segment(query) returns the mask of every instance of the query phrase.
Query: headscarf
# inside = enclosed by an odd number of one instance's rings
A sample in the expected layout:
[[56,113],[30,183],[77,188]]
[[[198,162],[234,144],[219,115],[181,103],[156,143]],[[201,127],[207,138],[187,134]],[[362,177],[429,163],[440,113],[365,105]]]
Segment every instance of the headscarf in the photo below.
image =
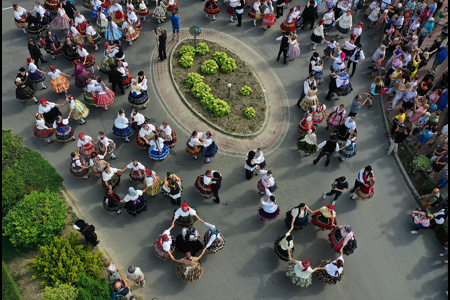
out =
[[248,157],[246,161],[246,164],[251,167],[255,165],[251,162],[252,160],[255,156],[255,152],[253,150],[248,153]]
[[41,104],[46,103],[48,102],[44,99],[41,99],[40,102]]
[[82,132],[80,134],[79,132],[78,138],[82,139],[80,138],[82,137],[86,134],[83,132]]
[[189,207],[187,203],[185,203],[180,207],[184,208],[188,208],[187,209],[188,212],[190,208]]
[[346,232],[348,233],[352,232],[352,227],[348,225],[345,225],[344,227]]
[[162,234],[164,235],[161,235],[159,239],[155,242],[160,246],[162,246],[162,245],[169,237],[170,236],[166,234]]
[[151,170],[147,169],[145,169],[145,174],[147,177],[151,177],[153,179],[153,183],[156,184],[157,180],[155,176]]
[[327,205],[326,207],[331,210],[335,209],[333,208],[335,207],[331,205]]
[[32,58],[27,58],[27,62],[29,66],[30,62],[31,64]]
[[361,22],[356,26],[360,25],[362,30],[364,30],[364,24],[365,23]]
[[323,25],[324,21],[324,19],[320,19],[317,24],[317,26],[319,26]]
[[301,263],[304,268],[302,271],[303,272],[304,272],[310,267],[310,263],[309,260],[305,260],[307,261],[301,261]]
[[18,5],[15,3],[12,5],[15,11],[19,10],[18,9]]
[[49,68],[52,72],[56,72],[56,70],[54,66],[52,65],[50,65]]

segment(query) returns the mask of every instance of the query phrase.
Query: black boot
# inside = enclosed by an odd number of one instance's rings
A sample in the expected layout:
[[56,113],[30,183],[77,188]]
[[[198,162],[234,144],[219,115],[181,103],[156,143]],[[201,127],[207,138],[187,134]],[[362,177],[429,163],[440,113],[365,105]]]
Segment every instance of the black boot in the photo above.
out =
[[176,200],[176,205],[181,206],[181,197]]
[[177,205],[176,201],[174,200],[176,199],[171,198],[171,204],[176,205]]

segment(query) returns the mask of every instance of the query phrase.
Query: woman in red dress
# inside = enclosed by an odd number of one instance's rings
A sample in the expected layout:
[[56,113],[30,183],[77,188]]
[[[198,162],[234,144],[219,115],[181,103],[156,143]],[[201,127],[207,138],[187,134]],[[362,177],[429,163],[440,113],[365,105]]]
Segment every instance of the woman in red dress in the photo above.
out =
[[370,199],[374,196],[374,190],[375,178],[373,177],[367,177],[365,173],[363,173],[363,176],[364,184],[361,184],[355,191],[351,198],[353,201],[356,197],[364,201],[366,201]]

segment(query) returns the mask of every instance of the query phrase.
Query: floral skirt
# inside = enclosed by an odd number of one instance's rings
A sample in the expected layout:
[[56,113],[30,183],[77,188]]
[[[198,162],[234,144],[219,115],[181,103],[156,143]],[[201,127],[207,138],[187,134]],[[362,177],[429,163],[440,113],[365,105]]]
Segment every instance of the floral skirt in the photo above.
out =
[[39,138],[46,139],[44,138],[48,138],[54,134],[54,130],[53,128],[43,129],[38,129],[36,124],[36,127],[34,129],[34,135]]
[[[120,173],[115,173],[109,181],[107,181],[107,184],[112,187],[113,190],[119,185],[121,177],[120,178]],[[102,181],[102,186],[106,186],[105,182]]]
[[[335,227],[331,232],[329,235],[329,238],[331,246],[336,252],[340,253],[340,249],[343,245],[344,239],[341,234],[340,229],[337,228],[339,227]],[[346,245],[343,249],[343,254],[348,255],[352,254],[357,247],[357,242],[355,238],[353,236],[353,239],[349,240]]]
[[[168,252],[165,251],[162,246],[161,246],[157,243],[161,236],[160,234],[157,239],[156,238],[153,248],[154,246],[154,251],[157,257],[164,260],[170,259],[169,258]],[[172,255],[176,252],[175,249],[175,243],[173,242],[175,239],[173,235],[170,235],[172,242],[169,250],[172,254]]]
[[[325,270],[318,270],[315,272],[319,280],[325,283],[332,285],[336,284],[337,282],[341,280],[344,273],[344,271],[337,277],[332,276]],[[318,267],[321,268],[325,267],[328,264],[332,262],[331,258],[326,260],[321,260],[319,263]]]
[[[265,192],[265,187],[262,182],[262,180],[259,180],[258,184],[257,182],[257,187],[260,192]],[[277,185],[275,182],[272,186],[268,187],[268,190],[273,193],[274,192],[277,190]]]
[[77,44],[84,44],[84,39],[80,34],[76,34],[78,35],[72,36],[73,41]]
[[332,112],[329,117],[327,121],[327,125],[332,128],[337,128],[342,120],[342,116],[335,112]]
[[203,267],[199,261],[198,264],[194,267],[190,268],[188,272],[187,269],[183,264],[179,263],[176,266],[176,270],[175,270],[177,277],[178,277],[185,283],[189,282],[193,282],[201,278],[203,271]]
[[109,71],[113,69],[117,68],[118,64],[118,61],[116,57],[112,57],[106,56],[102,59],[101,64],[101,68],[107,71]]
[[277,209],[275,212],[271,213],[266,212],[263,208],[259,208],[258,212],[258,216],[265,220],[271,221],[272,220],[276,219],[279,214],[280,214],[280,210],[278,206]]
[[[87,57],[80,57],[78,60],[80,63],[84,65],[84,67],[88,68],[94,66],[95,64],[95,57],[91,54],[90,53]],[[85,59],[86,58],[86,61]]]
[[339,154],[343,157],[348,159],[349,158],[354,157],[357,153],[357,148],[356,143],[353,143],[351,144],[345,148],[341,150],[339,150]]
[[112,104],[113,104],[115,95],[108,87],[106,87],[107,91],[107,93],[99,93],[97,96],[97,105],[100,107],[106,107]]
[[262,18],[261,12],[258,10],[256,10],[252,7],[249,13],[248,14],[249,17],[253,20],[258,20]]
[[148,150],[150,147],[150,145],[140,136],[139,132],[137,132],[135,138],[135,140],[136,144],[139,148]]
[[205,148],[203,148],[202,152],[201,152],[203,156],[207,158],[211,158],[214,157],[218,150],[218,146],[214,143],[216,142],[212,142],[212,144]]
[[[107,149],[106,148],[104,144],[100,142],[98,143],[98,147],[99,153],[103,155],[103,153],[105,153],[104,155],[112,155],[116,148],[116,145],[114,141],[110,140],[108,144]],[[107,150],[106,154],[105,151],[105,150]]]
[[[86,118],[89,114],[90,111],[89,110],[83,103],[77,100],[75,100],[75,107],[73,111],[72,112],[71,116],[74,120],[78,120]],[[70,106],[68,110],[70,111]]]
[[150,147],[149,150],[149,156],[154,160],[164,160],[167,156],[169,152],[169,147],[168,149],[167,145],[163,144],[163,147],[160,152],[155,146]]
[[300,107],[305,111],[306,111],[312,108],[313,105],[317,106],[319,105],[319,101],[315,95],[313,98],[306,96],[301,100],[300,105]]
[[103,33],[107,32],[106,31],[106,20],[102,21],[104,20],[97,19],[97,23],[96,21],[98,32]]
[[143,171],[139,170],[131,170],[129,174],[131,180],[132,179],[133,181],[142,182],[143,182],[144,178],[144,174]]
[[136,40],[139,36],[139,31],[138,31],[134,29],[129,27],[130,28],[126,29],[124,39],[129,42],[132,41]]
[[95,147],[92,141],[87,144],[81,147],[80,146],[81,150],[79,150],[80,155],[88,158],[90,157],[92,152],[95,151]]
[[185,217],[181,216],[177,219],[175,221],[176,224],[185,227],[189,227],[193,225],[197,220],[197,218],[189,215]]
[[68,125],[64,125],[66,126],[56,128],[56,140],[63,143],[67,142],[71,140],[74,134],[74,129]]
[[113,134],[121,138],[125,138],[130,137],[133,133],[133,129],[129,126],[128,126],[125,128],[117,128],[114,124],[113,129]]
[[307,287],[312,284],[312,275],[311,273],[308,277],[304,278],[298,276],[295,271],[295,267],[296,263],[291,261],[288,263],[286,275],[287,276],[291,279],[292,283],[298,286],[303,287]]
[[281,30],[283,31],[290,32],[294,32],[296,29],[295,22],[287,23],[285,22],[287,21],[283,21],[281,25],[280,26]]
[[317,145],[313,144],[309,144],[308,142],[304,141],[303,140],[305,136],[306,135],[302,135],[298,138],[297,143],[297,148],[308,154],[311,154],[317,152]]
[[[161,190],[162,185],[163,183],[161,179],[157,176],[154,177],[157,179],[157,182],[152,184],[146,191],[147,194],[153,197],[154,196],[156,196]],[[144,186],[147,187],[146,181],[144,181]]]
[[139,9],[139,13],[138,13],[140,17],[144,17],[148,15],[149,15],[149,9],[147,8],[143,9]]
[[58,14],[57,15],[53,21],[53,25],[59,29],[65,30],[69,27],[70,19],[68,18],[63,17]]
[[[72,162],[70,162],[70,173],[76,177],[78,178],[82,178],[86,176],[88,176],[90,170],[87,168],[86,169],[76,166],[78,167],[73,167],[72,164]],[[83,159],[81,157],[80,161],[83,167],[88,167],[89,167],[88,163]]]
[[213,192],[210,186],[205,184],[203,179],[205,175],[202,175],[198,176],[194,184],[195,190],[199,192],[202,196],[206,196],[208,197],[213,195]]
[[169,5],[167,8],[167,11],[170,12],[175,11],[180,9],[180,5],[176,2],[178,1],[176,1],[175,0],[173,5]]
[[[332,223],[333,219],[329,218],[325,217],[321,212],[316,212],[312,217],[312,223],[317,226],[323,229],[333,229],[333,227]],[[334,218],[335,222],[333,223],[336,224],[336,218]]]
[[[307,226],[309,222],[308,219],[308,214],[306,214],[305,217],[302,218],[296,217],[294,223],[294,230],[303,229],[303,227]],[[286,216],[285,221],[288,228],[290,228],[291,227],[292,219],[293,218],[290,210],[289,212],[286,212]]]
[[190,146],[187,142],[186,147],[186,152],[194,156],[197,156],[201,154],[202,152],[203,146],[196,145],[192,146],[194,147]]
[[87,40],[90,45],[96,45],[100,43],[102,39],[99,33],[95,33],[94,35],[87,35]]
[[264,15],[263,22],[262,20],[262,25],[270,27],[274,25],[275,24],[277,20],[274,13],[271,13]]
[[153,14],[152,15],[154,18],[161,19],[163,20],[167,18],[166,10],[162,8],[159,6],[157,6],[154,10]]
[[52,90],[57,93],[61,93],[68,90],[70,86],[70,84],[67,78],[61,75],[61,76],[55,79],[51,79],[50,81],[50,85]]
[[[216,237],[216,238],[209,248],[207,248],[210,253],[214,254],[218,252],[222,249],[224,248],[225,243],[225,239],[222,233],[219,231],[218,233],[219,237]],[[205,245],[209,242],[210,238],[210,232],[209,230],[205,232],[204,237],[204,241]]]

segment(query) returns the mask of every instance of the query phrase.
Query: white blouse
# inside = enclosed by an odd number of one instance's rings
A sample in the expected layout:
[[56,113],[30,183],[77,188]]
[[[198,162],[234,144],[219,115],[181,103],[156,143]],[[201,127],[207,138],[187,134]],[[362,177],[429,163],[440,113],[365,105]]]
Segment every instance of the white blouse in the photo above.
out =
[[192,216],[196,216],[197,214],[195,210],[189,207],[190,208],[186,211],[183,211],[181,207],[178,209],[177,209],[174,215],[174,218],[177,219],[181,216],[183,217]]
[[109,10],[110,12],[123,11],[121,5],[117,3],[112,5],[111,5]]
[[61,73],[59,69],[56,69],[54,73],[53,71],[48,72],[48,75],[52,78],[50,79],[54,80],[60,77],[61,75]]
[[119,169],[115,168],[110,167],[109,170],[110,168],[110,173],[105,172],[105,170],[102,174],[102,177],[103,181],[107,182],[108,181],[109,181],[118,170]]
[[28,69],[30,73],[34,73],[37,69],[37,66],[33,63],[29,63],[28,65]]
[[55,108],[55,103],[49,102],[48,101],[45,107],[41,104],[40,103],[38,111],[41,115],[42,114],[49,112],[54,106]]
[[98,32],[90,25],[88,26],[87,26],[86,30],[86,34],[89,35],[94,35]]
[[164,126],[162,125],[158,128],[162,131],[168,136],[171,136],[172,134],[172,130],[170,126],[168,124],[164,129]]
[[82,139],[78,139],[77,143],[77,147],[83,147],[83,146],[92,142],[92,138],[90,136],[86,135],[85,136],[84,135],[85,139],[84,142]]
[[42,119],[37,120],[39,119],[36,119],[36,126],[37,124],[36,128],[42,130],[46,130],[50,128],[46,126],[45,123],[44,119],[40,118]]
[[267,201],[265,201],[262,199],[261,198],[261,203],[263,206],[263,210],[268,213],[272,213],[276,211],[278,207],[278,205],[270,200],[271,199],[267,199]]
[[14,15],[15,19],[20,20],[21,20],[22,15],[26,14],[26,9],[22,8],[23,7],[18,6],[17,10],[18,11],[14,10]]
[[313,269],[310,267],[306,268],[308,269],[304,271],[302,271],[304,268],[300,261],[296,261],[294,268],[294,271],[297,276],[301,278],[308,278],[313,273]]
[[43,17],[46,10],[41,6],[36,6],[35,4],[33,11],[35,11],[35,12],[40,14],[41,17]]
[[133,115],[133,112],[130,116],[130,118],[134,118],[132,119],[138,124],[136,125],[141,125],[145,122],[145,118],[143,114],[138,113],[135,115]]
[[153,125],[149,124],[149,128],[147,131],[143,126],[140,130],[139,133],[140,137],[145,137],[151,135],[154,130],[155,132],[155,127]]
[[99,142],[100,142],[106,147],[108,147],[110,142],[114,142],[112,140],[106,137],[106,136],[102,138],[99,135],[98,138]]
[[114,125],[115,126],[119,129],[127,128],[129,126],[128,123],[128,119],[127,119],[122,115],[118,115],[115,120]]
[[82,23],[86,21],[85,17],[82,15],[81,15],[78,17],[79,16],[75,17],[74,22],[75,26],[77,26]]
[[169,230],[165,230],[163,233],[163,235],[165,234],[169,237],[163,242],[162,246],[164,251],[168,252],[168,250],[169,252],[172,244],[172,239],[170,235],[170,231]]
[[77,51],[80,57],[84,57],[89,55],[89,54],[85,48],[84,47],[81,51],[78,47]]
[[[325,269],[330,276],[337,277],[343,272],[343,267],[337,268],[337,266],[332,263],[336,263],[336,261],[340,259],[343,263],[344,261],[342,255],[335,260],[325,266]],[[335,274],[337,270],[338,274],[338,275]]]
[[163,139],[159,137],[157,140],[158,141],[158,145],[154,139],[150,140],[149,144],[150,146],[150,148],[155,147],[159,147],[159,149],[163,149],[164,145],[164,141]]
[[134,165],[133,163],[128,164],[127,167],[128,168],[133,170],[134,171],[145,170],[144,164],[143,166],[139,161],[137,164],[138,165]]

